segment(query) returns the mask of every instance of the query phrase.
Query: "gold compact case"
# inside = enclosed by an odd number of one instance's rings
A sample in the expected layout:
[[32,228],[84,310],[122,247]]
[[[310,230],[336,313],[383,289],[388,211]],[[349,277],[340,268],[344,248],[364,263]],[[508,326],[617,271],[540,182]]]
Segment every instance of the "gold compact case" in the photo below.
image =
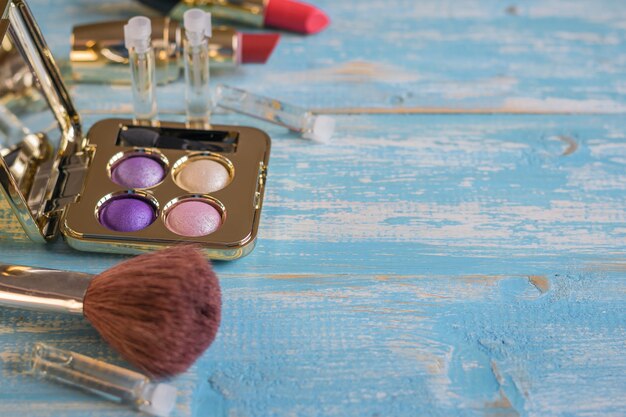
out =
[[107,119],[96,122],[86,134],[82,133],[80,120],[50,52],[24,0],[0,0],[2,15],[0,22],[0,174],[0,210],[12,210],[30,240],[44,243],[62,235],[70,246],[80,250],[117,253],[140,253],[182,243],[191,243],[202,247],[210,258],[228,260],[246,256],[255,245],[263,200],[270,149],[270,138],[264,131],[249,127],[214,125],[208,129],[190,128],[181,123],[155,122],[151,125],[141,125],[126,119]]

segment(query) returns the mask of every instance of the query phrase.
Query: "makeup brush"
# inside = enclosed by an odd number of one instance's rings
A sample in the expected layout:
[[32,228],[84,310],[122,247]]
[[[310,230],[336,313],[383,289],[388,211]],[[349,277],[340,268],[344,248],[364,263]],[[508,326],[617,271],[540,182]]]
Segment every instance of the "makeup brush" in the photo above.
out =
[[179,246],[136,257],[121,263],[95,276],[81,273],[0,264],[0,306],[14,307],[45,311],[83,314],[107,342],[129,362],[152,377],[167,377],[186,371],[208,347],[215,338],[221,320],[221,294],[218,280],[205,256],[193,246]]

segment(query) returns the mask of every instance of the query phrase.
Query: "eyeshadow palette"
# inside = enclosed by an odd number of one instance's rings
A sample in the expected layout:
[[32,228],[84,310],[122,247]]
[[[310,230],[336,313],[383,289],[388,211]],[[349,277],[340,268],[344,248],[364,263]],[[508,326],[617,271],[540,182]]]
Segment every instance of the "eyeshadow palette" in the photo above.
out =
[[[142,245],[174,244],[178,242],[191,242],[204,246],[212,257],[226,259],[240,257],[251,249],[257,231],[271,140],[264,132],[253,128],[228,126],[215,126],[203,136],[202,131],[187,129],[181,124],[163,123],[158,127],[134,126],[130,120],[106,119],[95,124],[87,134],[88,144],[85,149],[89,162],[79,200],[68,205],[60,230],[71,245],[78,248],[103,244],[103,250],[110,251],[112,246],[126,247],[132,242],[143,241]],[[174,144],[185,145],[188,150],[175,148]],[[168,141],[174,131],[177,136],[172,142]],[[153,145],[148,147],[135,145]]]
[[21,80],[11,79],[11,83],[0,85],[0,196],[8,202],[27,235],[34,241],[47,242],[61,233],[71,247],[82,250],[123,253],[137,253],[181,243],[192,243],[201,246],[213,259],[236,259],[249,253],[255,244],[262,206],[270,148],[270,137],[260,130],[248,127],[215,125],[208,129],[189,129],[182,123],[154,122],[150,125],[139,125],[127,119],[107,119],[96,122],[85,136],[82,132],[79,115],[75,110],[55,64],[24,0],[0,1],[6,17],[0,21],[1,48],[0,53],[0,70],[21,57],[32,71]]

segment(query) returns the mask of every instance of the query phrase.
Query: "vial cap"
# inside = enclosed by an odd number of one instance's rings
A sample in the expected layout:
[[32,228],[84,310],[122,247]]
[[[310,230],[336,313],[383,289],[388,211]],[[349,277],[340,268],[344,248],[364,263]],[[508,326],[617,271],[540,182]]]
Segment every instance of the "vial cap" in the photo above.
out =
[[148,402],[139,406],[139,410],[157,417],[168,417],[175,407],[177,394],[177,390],[174,386],[162,383],[159,383],[154,386],[149,398],[144,398]]
[[311,131],[306,132],[302,136],[308,139],[323,143],[328,143],[332,137],[334,133],[335,129],[335,119],[329,116],[321,115],[315,117]]
[[183,16],[184,26],[186,32],[198,33],[202,34],[207,37],[212,37],[212,22],[211,13],[202,10],[197,8],[195,8],[186,11]]
[[138,53],[145,53],[150,47],[152,29],[151,28],[151,22],[149,18],[142,16],[138,16],[130,19],[124,28],[125,45],[127,49],[135,48]]

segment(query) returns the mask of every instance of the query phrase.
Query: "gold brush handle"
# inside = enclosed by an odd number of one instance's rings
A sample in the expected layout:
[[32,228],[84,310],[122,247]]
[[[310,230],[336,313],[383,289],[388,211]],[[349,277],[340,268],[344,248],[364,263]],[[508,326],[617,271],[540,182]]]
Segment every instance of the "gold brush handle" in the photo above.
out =
[[15,265],[0,264],[0,306],[50,312],[62,312],[76,314],[83,314],[83,299],[93,276],[89,274],[75,272],[46,269]]

